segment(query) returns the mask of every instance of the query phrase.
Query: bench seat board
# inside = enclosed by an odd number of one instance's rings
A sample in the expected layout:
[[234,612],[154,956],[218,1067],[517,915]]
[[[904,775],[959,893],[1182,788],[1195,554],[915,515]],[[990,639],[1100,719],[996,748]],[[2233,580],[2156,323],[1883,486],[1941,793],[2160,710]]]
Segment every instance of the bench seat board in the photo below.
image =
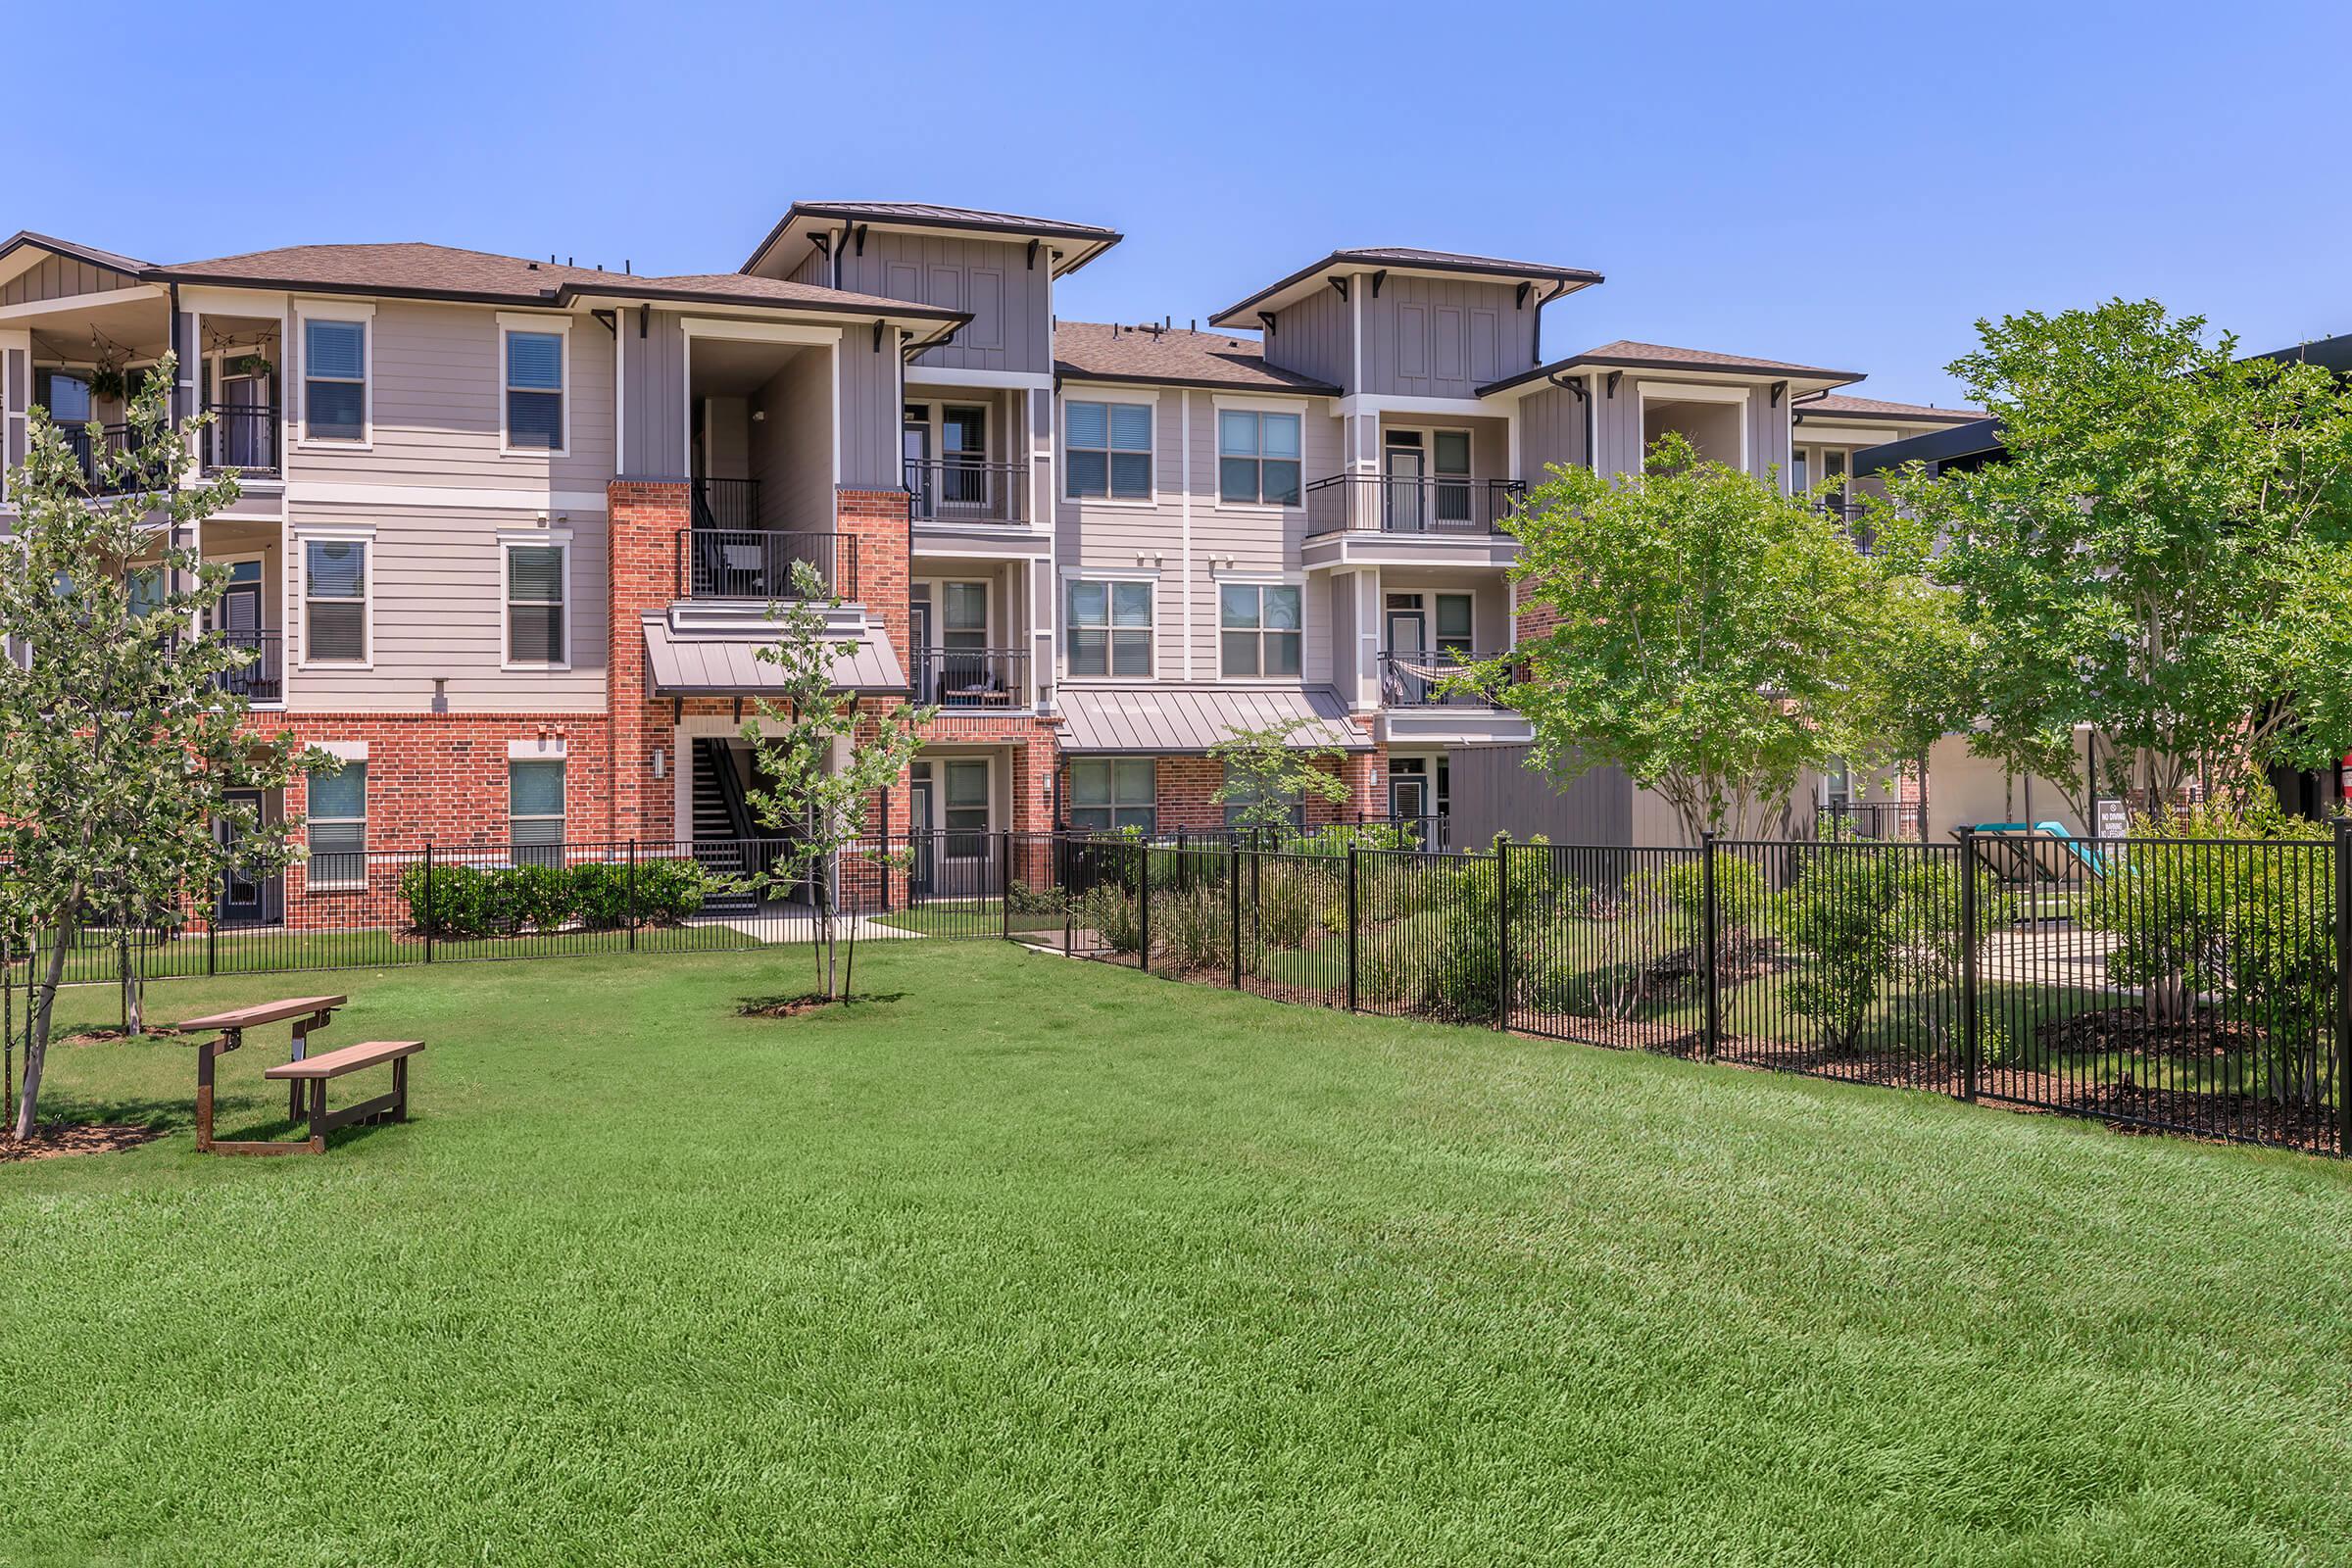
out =
[[329,1079],[418,1053],[424,1048],[421,1041],[364,1042],[320,1054],[266,1068],[264,1075],[267,1079],[287,1080],[317,1080]]
[[346,1005],[349,1000],[345,995],[288,999],[260,1004],[182,1021],[177,1027],[184,1032],[253,1028],[316,1013]]

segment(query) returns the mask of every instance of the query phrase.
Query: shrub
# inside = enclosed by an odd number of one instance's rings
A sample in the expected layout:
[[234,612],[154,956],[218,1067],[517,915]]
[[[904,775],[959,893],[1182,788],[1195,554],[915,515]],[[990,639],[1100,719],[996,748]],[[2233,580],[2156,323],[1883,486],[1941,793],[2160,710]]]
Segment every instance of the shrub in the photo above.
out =
[[1192,969],[1229,969],[1232,959],[1231,928],[1233,910],[1225,888],[1221,886],[1198,886],[1163,898],[1155,892],[1153,902],[1154,925],[1179,964]]
[[1097,884],[1084,895],[1080,906],[1083,922],[1092,928],[1108,951],[1121,955],[1140,952],[1142,938],[1140,909],[1137,898],[1114,882],[1105,881]]
[[[1309,932],[1326,914],[1328,878],[1315,868],[1277,859],[1263,859],[1255,869],[1254,935],[1263,946],[1294,949],[1303,947]],[[1344,906],[1338,917],[1344,919]]]
[[426,867],[413,864],[401,873],[400,890],[416,931],[446,939],[477,939],[535,931],[544,933],[575,924],[587,929],[616,929],[628,924],[632,903],[640,924],[671,924],[699,911],[705,898],[705,872],[693,859],[671,858],[640,862],[635,868],[633,902],[630,867],[626,863],[593,862],[570,867],[531,864],[487,869],[460,864],[436,864],[431,868],[429,908],[426,894]]

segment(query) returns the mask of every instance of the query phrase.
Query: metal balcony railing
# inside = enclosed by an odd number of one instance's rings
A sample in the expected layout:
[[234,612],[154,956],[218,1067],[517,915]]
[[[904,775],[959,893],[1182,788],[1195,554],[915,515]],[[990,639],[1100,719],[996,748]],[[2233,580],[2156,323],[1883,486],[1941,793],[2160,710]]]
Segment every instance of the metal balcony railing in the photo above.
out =
[[677,531],[675,547],[676,595],[689,599],[780,599],[793,597],[794,564],[804,563],[812,567],[830,592],[848,601],[858,598],[858,540],[853,534],[697,527]]
[[952,710],[995,709],[1011,710],[1031,706],[1028,649],[973,649],[924,647],[914,650],[912,675],[916,704]]
[[711,478],[693,479],[691,489],[692,522],[697,529],[715,530],[757,531],[760,526],[759,480]]
[[1023,524],[1031,520],[1027,506],[1028,472],[1026,465],[986,463],[950,457],[931,461],[907,461],[904,466],[904,483],[909,494],[911,514],[916,522]]
[[58,431],[74,458],[90,494],[114,494],[145,491],[162,487],[160,477],[151,475],[152,464],[142,464],[139,470],[128,476],[104,476],[100,467],[112,454],[140,452],[133,425],[124,423],[97,425],[86,424],[61,425]]
[[207,403],[204,410],[213,421],[202,431],[201,460],[207,473],[232,468],[251,476],[275,477],[279,472],[280,409],[275,405],[219,405]]
[[275,629],[226,630],[217,635],[229,645],[251,650],[255,656],[252,662],[237,669],[222,672],[215,677],[215,688],[256,704],[276,704],[284,701],[283,668],[283,631]]
[[1445,684],[1471,666],[1499,657],[1504,651],[1482,653],[1443,648],[1431,651],[1380,653],[1378,660],[1382,706],[1390,708],[1466,707],[1492,710],[1507,707],[1506,693],[1498,691],[1447,691]]
[[1524,481],[1451,476],[1397,477],[1376,474],[1340,474],[1313,481],[1305,489],[1308,536],[1347,532],[1484,538],[1495,535],[1525,490]]

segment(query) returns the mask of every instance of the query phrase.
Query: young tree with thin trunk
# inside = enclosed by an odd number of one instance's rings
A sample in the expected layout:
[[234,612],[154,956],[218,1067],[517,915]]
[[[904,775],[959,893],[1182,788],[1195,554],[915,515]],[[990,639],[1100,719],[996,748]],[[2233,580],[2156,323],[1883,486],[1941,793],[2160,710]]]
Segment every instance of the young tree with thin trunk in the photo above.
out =
[[1213,803],[1229,808],[1229,822],[1236,828],[1279,836],[1294,831],[1298,813],[1308,800],[1343,808],[1350,797],[1348,785],[1335,770],[1346,761],[1346,752],[1329,744],[1293,745],[1293,737],[1302,726],[1301,721],[1232,729],[1211,751],[1211,759],[1222,765],[1223,779],[1212,795]]
[[236,498],[233,475],[188,484],[194,424],[173,428],[167,399],[176,371],[167,356],[130,401],[125,439],[117,447],[90,426],[87,463],[41,409],[31,410],[27,462],[9,478],[19,519],[0,577],[0,629],[11,655],[0,666],[0,847],[15,903],[35,946],[31,1026],[12,1129],[19,1139],[33,1134],[55,1000],[71,947],[86,939],[119,949],[120,932],[89,931],[90,921],[162,923],[209,907],[220,877],[233,867],[266,876],[295,858],[291,820],[267,822],[228,792],[271,790],[333,762],[286,736],[247,732],[248,704],[222,679],[255,657],[210,628],[229,576],[225,567],[205,563],[194,543],[200,523]]
[[779,838],[739,885],[764,898],[791,898],[805,886],[813,888],[816,921],[813,945],[825,1001],[844,1000],[838,960],[839,884],[845,862],[862,860],[883,875],[907,863],[909,856],[869,840],[871,804],[899,781],[918,748],[917,732],[938,710],[902,704],[885,713],[860,715],[857,696],[837,687],[834,664],[857,654],[858,643],[832,632],[826,612],[842,605],[810,564],[794,563],[790,602],[769,605],[769,618],[778,624],[778,640],[757,654],[780,672],[778,688],[758,700],[740,734],[756,756],[755,777],[745,796],[756,821]]
[[1844,525],[1810,498],[1784,494],[1777,480],[1700,459],[1687,438],[1671,432],[1653,445],[1642,476],[1621,477],[1556,466],[1509,522],[1522,548],[1513,571],[1527,612],[1548,612],[1549,626],[1461,678],[1467,688],[1505,690],[1535,733],[1531,763],[1569,779],[1612,763],[1667,801],[1688,835],[1758,836],[1784,820],[1806,771],[1878,765],[1896,754],[1895,705],[1885,690],[1897,649],[1926,603],[1888,563],[1861,552]]
[[[2267,766],[2326,767],[2352,749],[2352,391],[2323,368],[2288,359],[2240,359],[2233,337],[2209,337],[2202,318],[2171,318],[2157,303],[2114,301],[2089,309],[1979,322],[1981,346],[1949,368],[2001,423],[2007,461],[1972,470],[1894,475],[1871,511],[1932,542],[1925,569],[1950,596],[1974,642],[1970,682],[1979,701],[1970,748],[2015,772],[2052,781],[2086,821],[2094,793],[2129,789],[2152,811],[2180,804],[2194,780],[2215,800],[2242,807],[2268,797]],[[2109,778],[2085,778],[2082,726],[2116,764]]]

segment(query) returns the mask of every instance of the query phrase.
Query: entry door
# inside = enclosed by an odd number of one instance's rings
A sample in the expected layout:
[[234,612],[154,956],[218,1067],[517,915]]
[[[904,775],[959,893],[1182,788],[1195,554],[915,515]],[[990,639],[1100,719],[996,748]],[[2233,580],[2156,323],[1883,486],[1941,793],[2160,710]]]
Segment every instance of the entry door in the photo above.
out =
[[1392,764],[1389,780],[1389,810],[1392,820],[1410,831],[1419,839],[1423,837],[1424,824],[1430,815],[1428,788],[1429,783],[1420,759],[1397,760]]
[[941,438],[942,464],[939,502],[951,516],[960,514],[967,516],[988,516],[987,473],[985,467],[987,452],[986,410],[979,407],[950,407],[943,412]]
[[916,516],[926,518],[934,517],[937,500],[932,460],[932,435],[927,407],[909,404],[904,411],[903,447],[906,485],[911,496]]
[[[248,926],[266,923],[272,917],[273,877],[256,876],[232,860],[222,877],[218,921],[222,926]],[[232,822],[224,818],[215,820],[215,837],[224,850],[234,853],[241,836]],[[263,808],[263,795],[257,791],[225,791],[225,801],[252,808],[258,821]]]
[[1383,529],[1392,532],[1427,532],[1427,509],[1425,503],[1426,457],[1420,432],[1390,432],[1384,452],[1386,508]]
[[910,800],[909,824],[913,854],[908,873],[910,894],[918,897],[927,896],[933,891],[936,867],[933,765],[928,762],[915,762],[910,769]]
[[909,608],[909,628],[917,704],[930,705],[938,701],[939,673],[938,656],[933,637],[933,611],[927,584],[917,586],[918,597],[911,600]]
[[1383,701],[1393,706],[1415,706],[1427,701],[1428,679],[1417,671],[1425,665],[1427,649],[1425,615],[1416,597],[1394,595],[1387,611],[1386,645],[1392,657],[1384,682]]

